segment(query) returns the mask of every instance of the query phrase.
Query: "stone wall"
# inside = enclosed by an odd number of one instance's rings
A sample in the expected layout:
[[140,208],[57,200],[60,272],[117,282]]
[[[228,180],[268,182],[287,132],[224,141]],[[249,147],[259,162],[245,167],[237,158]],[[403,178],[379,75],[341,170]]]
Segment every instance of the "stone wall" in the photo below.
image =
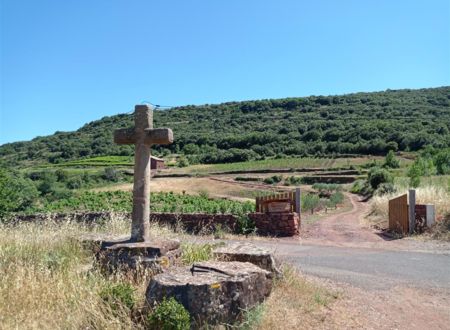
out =
[[[182,228],[188,232],[199,233],[213,232],[218,227],[233,232],[237,231],[237,217],[230,214],[188,214],[166,213],[151,213],[150,216],[152,222],[177,228]],[[62,222],[69,221],[82,222],[89,224],[101,223],[115,217],[120,218],[131,218],[130,213],[104,212],[84,212],[82,213],[55,213],[43,214],[23,215],[17,216],[11,221],[16,222],[38,222],[49,221]]]
[[300,229],[300,218],[298,213],[249,213],[249,218],[254,221],[258,234],[262,235],[275,236],[292,236],[299,235]]
[[230,214],[218,214],[214,215],[208,214],[190,214],[168,213],[152,213],[150,216],[151,221],[164,225],[169,225],[175,228],[180,225],[185,231],[196,233],[205,233],[212,232],[219,228],[227,230],[231,232],[237,232],[237,217]]

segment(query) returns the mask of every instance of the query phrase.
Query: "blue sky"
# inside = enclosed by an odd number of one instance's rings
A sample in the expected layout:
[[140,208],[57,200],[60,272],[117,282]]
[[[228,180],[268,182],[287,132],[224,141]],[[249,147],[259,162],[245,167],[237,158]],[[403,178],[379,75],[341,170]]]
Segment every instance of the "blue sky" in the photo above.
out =
[[75,130],[90,121],[106,116],[131,111],[134,105],[146,101],[166,105],[200,104],[255,99],[334,94],[391,89],[435,87],[450,84],[450,0],[365,0],[275,0],[271,1],[235,0],[220,1],[84,0],[47,1],[1,0],[1,93],[0,144],[51,134],[57,131]]

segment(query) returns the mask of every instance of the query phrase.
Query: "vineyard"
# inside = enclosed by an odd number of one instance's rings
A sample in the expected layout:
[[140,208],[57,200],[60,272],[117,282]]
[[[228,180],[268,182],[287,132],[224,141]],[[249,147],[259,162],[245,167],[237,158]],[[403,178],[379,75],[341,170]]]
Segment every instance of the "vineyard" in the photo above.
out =
[[133,161],[132,157],[128,156],[98,156],[100,157],[95,157],[75,160],[53,165],[56,166],[70,167],[75,166],[133,166]]
[[[254,211],[255,207],[253,202],[240,202],[223,199],[211,199],[205,194],[196,195],[176,194],[170,192],[168,193],[151,193],[151,212],[187,213],[229,214],[239,215]],[[79,212],[88,211],[105,211],[130,212],[132,204],[132,196],[131,192],[121,191],[106,191],[104,192],[80,192],[71,197],[53,201],[46,201],[39,205],[28,209],[26,213],[51,212],[68,212],[75,211]]]
[[[186,170],[192,173],[197,173],[201,174],[205,173],[237,171],[267,170],[268,169],[291,169],[314,168],[325,168],[329,169],[338,168],[349,168],[352,166],[364,165],[372,160],[367,157],[345,158],[312,158],[308,157],[302,158],[292,157],[294,158],[269,158],[262,160],[255,160],[243,162],[228,163],[207,165],[196,165],[188,167]],[[377,159],[377,157],[372,157],[372,159]]]

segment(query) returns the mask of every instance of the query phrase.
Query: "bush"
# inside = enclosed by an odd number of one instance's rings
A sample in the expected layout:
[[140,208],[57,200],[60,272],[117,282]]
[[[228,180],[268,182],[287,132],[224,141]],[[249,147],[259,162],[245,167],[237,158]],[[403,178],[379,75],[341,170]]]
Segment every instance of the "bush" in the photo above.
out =
[[17,174],[0,169],[0,218],[11,212],[15,212],[22,211],[33,204],[34,200],[38,197],[38,192],[32,182],[28,179],[23,178]]
[[119,174],[117,170],[113,168],[109,167],[106,167],[102,176],[103,179],[107,181],[116,182],[119,180]]
[[287,178],[286,178],[284,183],[286,186],[293,185],[298,185],[302,183],[302,177],[296,176],[291,176]]
[[393,183],[381,183],[376,191],[377,196],[378,195],[391,194],[395,192],[396,190],[396,189]]
[[64,170],[59,169],[55,171],[56,177],[58,182],[63,182],[67,181],[68,177],[68,172]]
[[256,226],[254,222],[246,215],[243,215],[239,217],[237,221],[238,233],[241,234],[248,235],[256,232]]
[[282,181],[282,176],[280,175],[275,175],[264,179],[263,182],[267,184],[274,184],[278,183]]
[[381,168],[375,167],[369,171],[368,177],[368,181],[371,187],[375,190],[379,187],[380,184],[385,183],[393,183],[393,178],[391,174],[386,170]]
[[148,326],[150,329],[173,330],[190,330],[190,316],[186,309],[180,303],[176,301],[174,297],[168,299],[164,298],[162,302],[157,305],[153,312],[148,318]]
[[383,166],[383,167],[390,168],[399,168],[400,166],[399,160],[395,157],[394,153],[391,149],[386,156],[385,158],[385,162]]
[[448,149],[440,152],[435,156],[434,160],[435,166],[436,164],[437,173],[441,175],[450,174],[450,149]]
[[181,167],[186,167],[190,165],[188,159],[186,157],[182,156],[180,156],[177,163],[177,166],[183,168]]
[[55,190],[56,176],[52,173],[48,172],[44,172],[42,177],[42,181],[39,184],[37,188],[41,194],[42,195],[46,195],[51,193]]
[[80,176],[76,176],[74,177],[70,177],[72,178],[68,179],[66,184],[67,188],[72,189],[78,189],[82,187],[83,185],[83,181],[81,177]]
[[130,310],[134,307],[136,303],[135,292],[135,288],[128,283],[123,283],[113,284],[109,283],[100,293],[100,297],[110,306],[113,311],[118,311],[124,308]]
[[421,182],[421,180],[420,176],[416,175],[411,177],[410,178],[409,183],[410,187],[415,188],[419,187]]
[[358,180],[354,182],[350,190],[352,193],[361,195],[366,196],[372,194],[373,190],[367,180]]

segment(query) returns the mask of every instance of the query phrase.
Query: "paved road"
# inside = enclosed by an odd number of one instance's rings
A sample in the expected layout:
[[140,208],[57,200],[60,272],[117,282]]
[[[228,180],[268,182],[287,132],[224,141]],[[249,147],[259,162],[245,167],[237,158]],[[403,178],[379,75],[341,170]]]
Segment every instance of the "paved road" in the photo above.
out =
[[388,250],[314,245],[301,244],[297,241],[254,241],[253,243],[259,246],[269,248],[280,258],[293,264],[306,274],[312,275],[350,284],[360,288],[372,290],[381,289],[388,289],[398,285],[409,285],[421,288],[440,288],[450,290],[450,255],[407,251],[392,251]]

